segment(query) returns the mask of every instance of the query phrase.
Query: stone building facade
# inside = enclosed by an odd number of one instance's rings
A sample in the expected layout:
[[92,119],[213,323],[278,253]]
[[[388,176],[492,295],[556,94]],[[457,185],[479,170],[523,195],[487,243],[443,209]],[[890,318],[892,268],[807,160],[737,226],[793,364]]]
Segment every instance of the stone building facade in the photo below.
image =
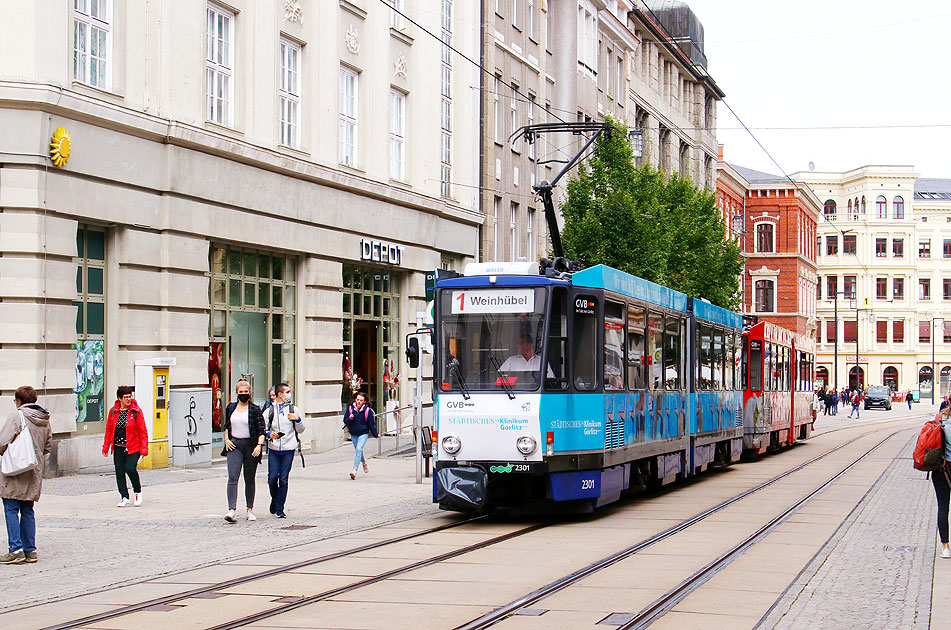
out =
[[243,0],[148,3],[78,0],[10,5],[4,13],[7,36],[0,38],[0,223],[0,401],[10,409],[16,386],[33,383],[53,415],[54,470],[77,470],[101,467],[102,418],[118,385],[132,384],[137,359],[175,359],[167,381],[173,388],[215,386],[216,429],[237,377],[252,375],[255,400],[263,402],[269,383],[288,381],[309,425],[303,438],[319,451],[342,443],[339,416],[349,392],[341,380],[344,359],[361,375],[377,409],[412,398],[401,347],[425,305],[425,273],[476,259],[479,227],[478,174],[478,74],[423,28],[472,58],[478,57],[478,9],[467,3],[442,0],[435,11],[412,2],[393,2],[423,29],[375,0]]

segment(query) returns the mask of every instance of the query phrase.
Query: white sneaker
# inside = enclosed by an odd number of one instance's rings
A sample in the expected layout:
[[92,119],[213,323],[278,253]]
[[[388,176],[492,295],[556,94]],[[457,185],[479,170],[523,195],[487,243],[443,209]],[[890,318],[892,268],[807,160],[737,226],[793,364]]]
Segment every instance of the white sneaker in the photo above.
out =
[[128,506],[132,505],[132,502],[127,498],[123,498],[118,502],[117,507],[122,508],[128,507]]
[[247,509],[247,520],[250,521],[256,521],[257,519],[253,512],[249,509],[248,511]]
[[229,510],[224,517],[224,521],[225,520],[229,523],[236,523],[235,510]]
[[140,492],[134,494],[134,499],[133,504],[135,507],[139,507],[142,505],[143,501],[142,493]]
[[941,557],[944,558],[951,558],[951,549],[947,548],[943,548],[941,552]]

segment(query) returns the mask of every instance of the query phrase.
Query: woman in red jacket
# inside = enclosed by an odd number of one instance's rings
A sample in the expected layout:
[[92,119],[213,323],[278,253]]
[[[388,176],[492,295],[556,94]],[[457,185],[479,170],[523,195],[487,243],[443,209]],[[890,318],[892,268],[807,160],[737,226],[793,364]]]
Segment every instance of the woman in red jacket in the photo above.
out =
[[[117,507],[124,508],[130,505],[141,506],[143,500],[140,479],[136,468],[140,457],[148,456],[148,436],[143,412],[132,396],[133,387],[128,386],[119,386],[116,393],[117,401],[109,413],[102,453],[107,457],[112,448],[118,489],[121,497]],[[134,494],[134,503],[130,502],[126,479],[126,475],[131,482]]]

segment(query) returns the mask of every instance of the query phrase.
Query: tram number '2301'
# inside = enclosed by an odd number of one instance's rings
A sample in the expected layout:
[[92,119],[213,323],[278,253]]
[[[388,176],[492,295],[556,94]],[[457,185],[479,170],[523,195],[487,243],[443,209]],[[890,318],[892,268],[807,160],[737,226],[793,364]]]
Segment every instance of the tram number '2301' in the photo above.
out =
[[590,490],[595,488],[595,479],[581,479],[581,490]]

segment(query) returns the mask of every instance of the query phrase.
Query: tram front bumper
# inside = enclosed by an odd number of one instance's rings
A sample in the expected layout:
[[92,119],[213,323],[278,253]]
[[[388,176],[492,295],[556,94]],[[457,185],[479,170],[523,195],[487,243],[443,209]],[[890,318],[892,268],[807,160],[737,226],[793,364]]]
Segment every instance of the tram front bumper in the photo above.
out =
[[470,466],[452,466],[438,469],[436,473],[436,499],[440,509],[465,512],[478,511],[486,506],[488,474],[482,468]]

